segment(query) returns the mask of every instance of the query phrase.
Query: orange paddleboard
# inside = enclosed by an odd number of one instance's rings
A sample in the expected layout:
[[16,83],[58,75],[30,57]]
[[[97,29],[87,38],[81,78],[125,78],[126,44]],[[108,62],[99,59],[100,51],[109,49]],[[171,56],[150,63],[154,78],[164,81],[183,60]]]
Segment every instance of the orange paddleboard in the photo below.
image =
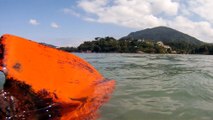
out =
[[52,119],[69,120],[96,119],[97,117],[96,112],[104,102],[105,103],[109,98],[109,96],[112,92],[115,84],[114,80],[105,79],[96,69],[87,62],[75,55],[28,40],[23,38],[7,34],[1,37],[0,46],[0,70],[6,75],[6,82],[4,86],[5,93],[8,93],[7,98],[12,100],[14,104],[12,104],[14,110],[11,110],[9,116],[7,113],[0,115],[4,117],[11,117],[15,119],[21,118],[30,119]]

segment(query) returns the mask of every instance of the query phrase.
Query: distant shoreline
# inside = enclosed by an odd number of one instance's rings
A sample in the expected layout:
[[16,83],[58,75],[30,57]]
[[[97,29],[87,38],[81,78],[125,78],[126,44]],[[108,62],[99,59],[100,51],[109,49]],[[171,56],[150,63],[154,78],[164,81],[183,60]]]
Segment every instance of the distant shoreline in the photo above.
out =
[[157,41],[157,42],[150,40],[143,40],[139,39],[133,40],[116,40],[115,38],[111,37],[107,37],[103,38],[95,38],[95,40],[91,41],[87,41],[81,44],[77,47],[59,47],[58,49],[69,52],[86,53],[129,53],[148,54],[192,54],[209,55],[213,55],[213,44],[204,43],[199,45],[189,44],[191,43],[175,42],[170,42],[164,43],[161,41]]
[[209,56],[207,55],[212,56],[211,54],[182,54],[184,53],[180,54],[176,54],[162,53],[126,53],[112,52],[98,52],[100,53],[94,52],[69,52],[72,53],[89,54],[130,54],[145,55],[200,55]]

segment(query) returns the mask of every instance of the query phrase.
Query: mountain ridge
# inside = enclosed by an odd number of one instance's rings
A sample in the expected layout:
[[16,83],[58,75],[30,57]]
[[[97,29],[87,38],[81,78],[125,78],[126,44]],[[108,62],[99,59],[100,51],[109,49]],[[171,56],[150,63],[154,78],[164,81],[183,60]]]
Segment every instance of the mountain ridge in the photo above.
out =
[[128,35],[121,38],[120,39],[120,40],[124,40],[126,39],[130,40],[139,39],[155,41],[161,41],[168,44],[169,43],[173,43],[184,42],[193,45],[200,45],[204,43],[203,41],[199,40],[196,38],[185,33],[179,31],[172,28],[167,27],[163,26],[158,26],[160,27],[149,28],[142,30],[134,32],[129,33]]
[[71,52],[73,51],[76,52],[84,52],[103,53],[139,53],[160,54],[200,54],[213,55],[213,44],[206,43],[201,41],[196,38],[184,33],[168,27],[160,26],[161,27],[150,28],[134,32],[132,32],[126,36],[119,39],[115,39],[115,38],[107,36],[108,37],[97,37],[94,39],[90,41],[86,41],[78,46],[77,48],[71,47],[66,47],[60,48],[60,49]]

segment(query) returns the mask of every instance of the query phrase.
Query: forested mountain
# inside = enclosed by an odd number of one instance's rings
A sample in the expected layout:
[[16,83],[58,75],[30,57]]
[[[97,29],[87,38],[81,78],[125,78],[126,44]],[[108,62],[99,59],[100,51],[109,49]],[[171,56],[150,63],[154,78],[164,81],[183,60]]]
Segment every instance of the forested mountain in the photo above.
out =
[[157,41],[161,41],[166,44],[171,43],[178,43],[182,42],[194,45],[199,45],[203,44],[203,42],[195,38],[184,33],[183,33],[171,28],[160,26],[161,27],[150,28],[134,32],[133,32],[126,36],[121,38],[122,39],[130,39],[134,40],[137,39],[148,40]]
[[135,32],[133,32],[126,36],[119,39],[118,40],[112,37],[97,37],[93,40],[89,41],[86,41],[75,48],[76,47],[61,47],[60,49],[70,52],[81,52],[110,53],[112,52],[117,53],[153,53],[168,54],[166,53],[173,54],[213,54],[213,44],[206,43],[199,40],[193,37],[168,27],[157,27],[155,28],[147,29]]

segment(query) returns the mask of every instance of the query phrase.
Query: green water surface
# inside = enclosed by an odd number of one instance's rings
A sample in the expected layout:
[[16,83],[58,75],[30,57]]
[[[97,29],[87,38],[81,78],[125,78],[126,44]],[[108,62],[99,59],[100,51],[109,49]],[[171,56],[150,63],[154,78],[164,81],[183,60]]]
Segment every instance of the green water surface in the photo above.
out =
[[111,100],[100,109],[101,115],[100,120],[213,120],[213,56],[195,55],[173,55],[139,54],[76,54],[88,61],[93,65],[107,78],[112,78],[116,80],[116,88]]

